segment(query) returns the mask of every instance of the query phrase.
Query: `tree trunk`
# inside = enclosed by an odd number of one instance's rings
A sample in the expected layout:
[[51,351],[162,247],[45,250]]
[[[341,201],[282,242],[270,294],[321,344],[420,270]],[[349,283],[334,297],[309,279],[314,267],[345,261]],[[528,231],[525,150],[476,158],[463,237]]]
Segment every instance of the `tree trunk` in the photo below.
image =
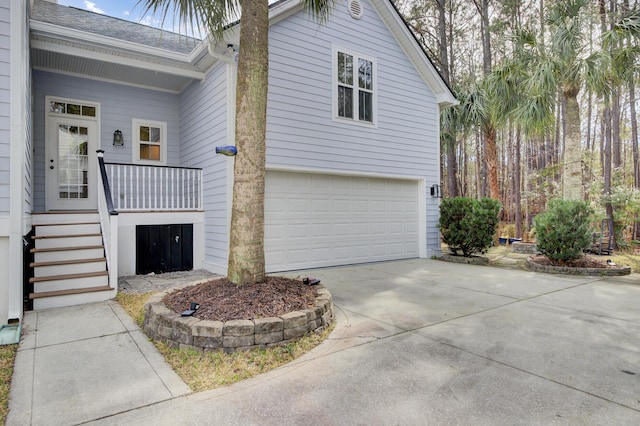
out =
[[242,16],[242,24],[240,28],[240,48],[238,66],[236,117],[236,145],[238,152],[235,158],[233,192],[228,271],[228,280],[239,285],[265,282],[264,235],[264,206],[266,135],[266,119],[268,72],[268,0],[241,0]]
[[521,191],[521,139],[520,128],[516,132],[515,162],[514,179],[514,193],[515,215],[516,238],[523,238],[522,231]]
[[581,167],[581,136],[579,110],[577,99],[578,89],[565,90],[566,104],[566,130],[564,151],[563,174],[563,199],[568,200],[579,201],[583,200],[582,170]]
[[611,121],[612,119],[612,160],[614,169],[622,166],[622,151],[620,133],[620,92],[618,89],[614,89],[611,94],[612,98]]
[[448,143],[446,146],[447,180],[447,184],[449,191],[449,197],[455,197],[459,196],[458,183],[457,185],[458,173],[458,168],[456,147],[456,143]]
[[489,189],[490,197],[497,200],[500,200],[500,192],[498,183],[497,162],[496,130],[493,126],[484,129],[484,133],[486,144],[485,148],[486,150],[487,173],[489,180]]

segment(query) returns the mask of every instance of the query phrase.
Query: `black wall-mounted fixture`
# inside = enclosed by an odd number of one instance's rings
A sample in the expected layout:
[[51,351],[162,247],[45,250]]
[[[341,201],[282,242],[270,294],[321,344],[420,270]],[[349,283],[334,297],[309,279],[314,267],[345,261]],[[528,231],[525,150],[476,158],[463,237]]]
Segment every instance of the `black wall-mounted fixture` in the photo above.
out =
[[113,142],[113,146],[123,146],[124,144],[123,136],[121,131],[119,129],[115,131],[114,130]]
[[442,197],[440,185],[436,184],[433,184],[430,189],[430,195],[435,198],[440,198]]

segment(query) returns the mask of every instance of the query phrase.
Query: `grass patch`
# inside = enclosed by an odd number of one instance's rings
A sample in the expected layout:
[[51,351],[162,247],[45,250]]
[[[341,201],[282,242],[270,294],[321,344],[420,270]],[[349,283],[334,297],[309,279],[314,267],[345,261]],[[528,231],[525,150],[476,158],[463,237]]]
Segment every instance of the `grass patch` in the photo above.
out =
[[149,297],[158,292],[148,292],[146,293],[118,293],[116,296],[116,300],[127,313],[128,313],[140,328],[142,326],[144,319],[144,305],[149,298]]
[[4,345],[0,346],[0,425],[4,425],[6,421],[6,417],[8,413],[9,394],[15,359],[18,347],[18,344],[12,345]]
[[[333,325],[319,333],[309,333],[301,338],[280,346],[250,351],[237,352],[229,354],[222,352],[201,352],[193,350],[186,350],[174,349],[161,342],[154,342],[159,351],[167,362],[172,368],[193,391],[202,391],[232,384],[269,371],[288,363],[308,352],[325,340],[333,329]],[[140,327],[144,319],[144,303],[154,292],[141,294],[119,293],[115,299]]]
[[319,333],[310,333],[294,341],[281,346],[276,346],[265,349],[237,352],[229,354],[222,352],[201,352],[193,350],[186,350],[174,349],[161,342],[154,342],[157,348],[174,370],[193,391],[202,391],[232,384],[269,371],[288,363],[308,352],[322,342],[329,335],[333,328],[333,325]]
[[640,273],[640,257],[636,254],[624,252],[616,252],[610,256],[602,256],[601,259],[610,259],[619,265],[623,265],[630,266],[633,273]]

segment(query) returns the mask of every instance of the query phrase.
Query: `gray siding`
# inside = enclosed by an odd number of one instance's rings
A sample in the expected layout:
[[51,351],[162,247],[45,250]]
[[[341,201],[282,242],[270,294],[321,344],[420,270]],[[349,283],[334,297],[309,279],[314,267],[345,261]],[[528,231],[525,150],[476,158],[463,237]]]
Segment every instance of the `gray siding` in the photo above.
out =
[[10,207],[10,97],[10,10],[8,2],[3,2],[0,6],[0,215],[8,215]]
[[[326,25],[319,25],[310,18],[306,12],[301,12],[273,26],[270,31],[270,68],[267,128],[267,166],[286,166],[324,169],[338,172],[342,171],[425,177],[427,193],[431,184],[439,183],[439,111],[435,97],[368,1],[364,0],[362,4],[366,13],[360,21],[351,18],[344,3],[337,4]],[[332,119],[332,45],[375,58],[377,69],[377,125],[373,127],[337,122]],[[439,250],[439,236],[436,226],[438,213],[436,201],[427,196],[427,238],[429,250]]]
[[203,196],[205,215],[205,263],[209,269],[213,264],[217,272],[226,273],[228,244],[227,231],[227,172],[228,160],[223,156],[215,155],[215,147],[233,142],[227,140],[227,110],[226,65],[220,63],[207,76],[204,82],[194,82],[180,94],[180,115],[181,153],[182,165],[188,167],[198,167],[203,169]]
[[[132,118],[138,118],[166,122],[168,137],[167,166],[180,166],[179,140],[180,134],[178,95],[164,92],[156,91],[41,71],[33,71],[34,109],[35,122],[34,127],[35,161],[35,211],[43,211],[45,207],[44,179],[45,127],[45,96],[49,95],[100,103],[101,113],[100,130],[101,147],[105,150],[105,161],[132,164]],[[116,129],[121,129],[125,142],[123,147],[112,146],[113,134]]]

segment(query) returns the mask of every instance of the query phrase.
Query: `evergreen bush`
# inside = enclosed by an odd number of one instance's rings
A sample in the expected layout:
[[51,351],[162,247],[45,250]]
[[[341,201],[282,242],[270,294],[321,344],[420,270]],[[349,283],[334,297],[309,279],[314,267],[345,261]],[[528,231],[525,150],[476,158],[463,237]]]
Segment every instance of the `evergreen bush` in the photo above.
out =
[[581,201],[569,201],[556,199],[549,203],[547,211],[537,216],[534,220],[534,224],[536,232],[537,247],[539,251],[553,261],[560,261],[564,262],[580,258],[584,250],[590,243],[590,218],[593,212],[587,204]]
[[476,252],[484,253],[492,244],[498,223],[498,216],[501,206],[498,200],[484,198],[479,201],[463,197],[456,197],[442,200],[440,207],[440,216],[439,225],[443,240],[454,254],[461,252],[465,257],[469,257]]

